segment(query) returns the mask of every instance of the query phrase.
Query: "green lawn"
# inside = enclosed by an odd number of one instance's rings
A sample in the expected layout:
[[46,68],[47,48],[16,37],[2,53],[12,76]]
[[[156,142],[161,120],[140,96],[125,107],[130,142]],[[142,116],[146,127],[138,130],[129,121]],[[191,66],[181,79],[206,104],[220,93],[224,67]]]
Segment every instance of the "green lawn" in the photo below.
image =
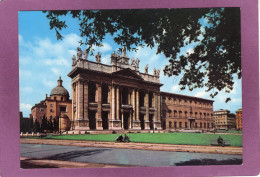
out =
[[[214,134],[209,134],[189,133],[134,133],[130,134],[126,134],[130,137],[131,142],[155,143],[170,144],[180,144],[199,145],[210,145],[210,140],[217,140],[217,138],[221,135]],[[120,136],[118,135],[120,134],[103,134],[93,135],[85,134],[83,135],[69,135],[53,136],[49,138],[54,139],[75,140],[84,140],[103,141],[115,141],[116,137]],[[231,146],[242,146],[242,135],[222,135],[220,136],[225,140],[230,140]]]

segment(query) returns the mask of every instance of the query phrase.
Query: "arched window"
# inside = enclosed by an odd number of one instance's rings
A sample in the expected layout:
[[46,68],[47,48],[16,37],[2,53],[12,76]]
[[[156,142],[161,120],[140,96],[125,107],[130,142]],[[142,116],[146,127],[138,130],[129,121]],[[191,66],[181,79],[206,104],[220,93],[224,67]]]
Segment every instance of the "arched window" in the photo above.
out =
[[190,116],[192,119],[193,115],[193,112],[190,112]]
[[197,112],[195,112],[195,118],[197,118]]
[[174,124],[174,128],[177,128],[177,122],[175,120]]
[[182,111],[179,111],[179,116],[181,119],[182,115]]
[[206,113],[204,113],[204,118],[206,118]]
[[188,116],[188,112],[186,110],[185,112],[185,118],[189,117]]
[[200,111],[200,118],[202,118],[202,113]]
[[178,111],[174,110],[174,117],[177,117],[177,112]]
[[168,111],[169,117],[171,117],[171,112],[173,111],[169,110]]

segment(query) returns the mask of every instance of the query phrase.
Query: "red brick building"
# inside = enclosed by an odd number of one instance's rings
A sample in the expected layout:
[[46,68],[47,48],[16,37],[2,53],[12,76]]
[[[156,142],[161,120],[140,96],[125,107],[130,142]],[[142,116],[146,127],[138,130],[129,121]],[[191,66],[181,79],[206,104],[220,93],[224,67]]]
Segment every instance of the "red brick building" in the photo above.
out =
[[236,113],[236,129],[238,130],[242,130],[243,126],[242,121],[242,108],[241,108],[237,110]]
[[184,129],[189,129],[207,130],[212,129],[214,128],[212,116],[213,116],[213,101],[211,100],[195,97],[176,94],[164,92],[161,92],[162,102],[162,125],[163,129],[169,129],[173,130]]
[[[40,101],[40,103],[35,104],[31,109],[31,117],[35,120],[36,119],[41,123],[43,117],[45,116],[48,120],[52,120],[55,118],[62,118],[61,122],[62,129],[67,129],[67,131],[70,127],[70,123],[71,122],[67,121],[71,119],[71,112],[72,108],[71,105],[71,101],[69,98],[69,94],[67,90],[62,86],[62,83],[61,76],[58,81],[58,85],[54,88],[52,90],[49,97],[48,97],[46,93],[46,97],[45,100]],[[66,123],[63,122],[68,122]]]

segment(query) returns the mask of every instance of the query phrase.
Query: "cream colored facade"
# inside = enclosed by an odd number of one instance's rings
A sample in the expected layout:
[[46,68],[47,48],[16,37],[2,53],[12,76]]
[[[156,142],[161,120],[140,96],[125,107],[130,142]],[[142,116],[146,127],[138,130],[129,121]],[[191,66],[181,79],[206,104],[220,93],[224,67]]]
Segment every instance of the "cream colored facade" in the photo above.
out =
[[162,85],[159,81],[159,71],[155,70],[153,75],[148,74],[148,65],[145,69],[146,73],[139,72],[139,59],[132,59],[130,64],[125,52],[120,55],[113,53],[111,56],[111,65],[106,65],[101,63],[101,56],[97,55],[96,58],[96,62],[89,61],[85,58],[82,58],[82,54],[80,51],[77,58],[73,57],[72,71],[68,75],[72,80],[71,88],[72,86],[72,130],[140,130],[161,129],[161,124],[160,117],[161,113],[160,96],[160,88]]
[[232,128],[236,128],[236,119],[235,114],[230,113],[230,111],[229,110],[225,110],[221,109],[217,111],[214,111],[213,113],[213,117],[215,125],[215,128],[218,129],[225,129],[227,130]]

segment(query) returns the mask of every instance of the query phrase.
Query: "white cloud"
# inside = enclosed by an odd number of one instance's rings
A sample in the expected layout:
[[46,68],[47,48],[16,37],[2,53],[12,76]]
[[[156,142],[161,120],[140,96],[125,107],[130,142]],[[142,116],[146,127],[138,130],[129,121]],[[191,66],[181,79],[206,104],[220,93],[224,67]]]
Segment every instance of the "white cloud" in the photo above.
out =
[[242,103],[242,98],[232,98],[231,101],[233,103]]
[[110,55],[104,55],[106,56],[101,56],[101,62],[104,64],[110,64]]
[[112,47],[107,43],[103,43],[102,45],[104,46],[101,47],[93,46],[93,48],[95,51],[104,53],[112,50]]
[[23,92],[31,93],[33,91],[32,87],[27,87],[29,86],[20,88],[20,91]]
[[69,47],[74,48],[79,47],[80,43],[79,45],[79,41],[81,40],[81,37],[76,34],[72,33],[71,34],[65,35],[63,40],[63,44],[67,47]]
[[62,72],[57,68],[51,68],[51,70],[54,74],[58,75]]
[[53,88],[55,86],[55,82],[51,80],[49,81],[48,81],[45,79],[43,79],[43,84],[47,87]]
[[32,105],[23,103],[21,103],[20,106],[20,110],[23,111],[30,111],[32,107]]
[[179,88],[180,88],[179,85],[175,85],[173,86],[172,86],[171,90],[172,92],[176,92],[180,91]]
[[68,61],[68,59],[60,58],[56,59],[46,59],[43,61],[46,65],[55,66],[64,66],[69,67],[70,65]]
[[200,91],[202,92],[198,92],[193,96],[198,97],[207,97],[207,93],[204,91]]

